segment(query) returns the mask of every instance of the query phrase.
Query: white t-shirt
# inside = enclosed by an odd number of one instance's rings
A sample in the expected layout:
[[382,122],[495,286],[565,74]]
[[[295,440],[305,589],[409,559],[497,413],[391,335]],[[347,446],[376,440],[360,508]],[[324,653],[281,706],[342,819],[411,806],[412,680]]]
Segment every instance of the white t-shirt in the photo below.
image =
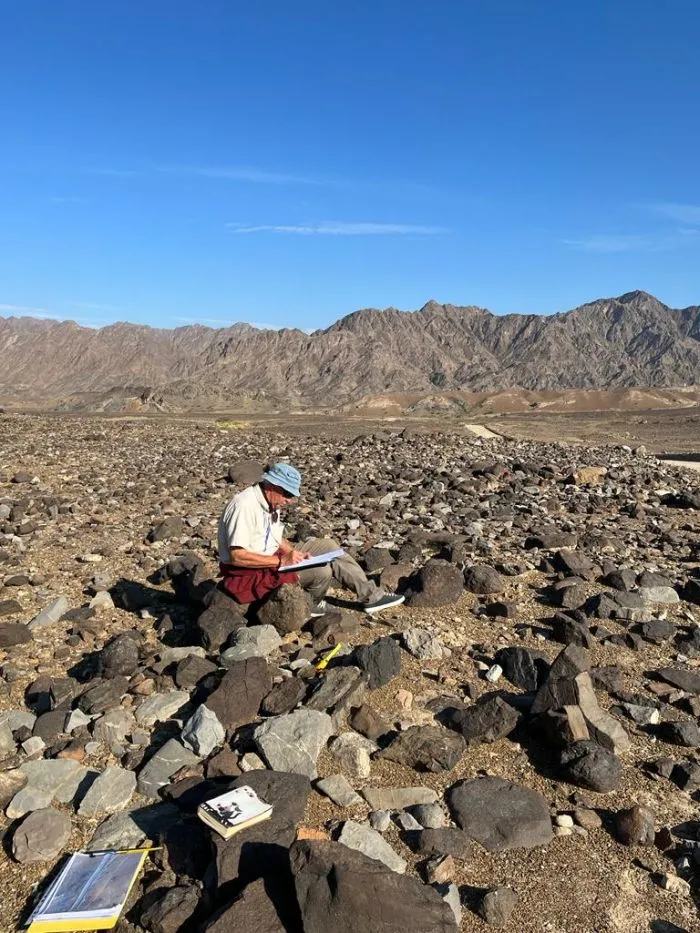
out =
[[284,535],[284,524],[280,521],[278,511],[272,513],[260,486],[257,484],[247,488],[232,498],[223,511],[218,528],[218,549],[220,562],[226,564],[230,562],[229,552],[231,548],[240,547],[259,554],[272,555],[278,550]]

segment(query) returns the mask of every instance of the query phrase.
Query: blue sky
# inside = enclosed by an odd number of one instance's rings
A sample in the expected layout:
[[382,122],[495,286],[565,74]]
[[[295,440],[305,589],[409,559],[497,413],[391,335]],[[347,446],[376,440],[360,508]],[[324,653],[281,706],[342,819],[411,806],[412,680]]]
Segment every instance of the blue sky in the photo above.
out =
[[236,3],[232,0],[0,0],[0,315],[35,313],[99,325],[120,319],[172,327],[195,321],[219,327],[240,320],[271,326],[321,327],[362,306],[416,309],[429,299],[507,311],[547,313],[641,287],[675,307],[700,303],[700,72],[697,67],[700,5],[693,0],[529,0],[375,0]]

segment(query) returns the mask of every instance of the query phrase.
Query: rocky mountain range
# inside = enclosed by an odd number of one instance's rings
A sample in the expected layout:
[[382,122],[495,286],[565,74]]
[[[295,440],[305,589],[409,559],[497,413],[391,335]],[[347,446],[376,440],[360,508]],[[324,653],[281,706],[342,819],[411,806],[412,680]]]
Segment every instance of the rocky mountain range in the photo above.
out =
[[309,334],[298,329],[262,330],[244,323],[217,330],[198,325],[163,330],[124,322],[93,330],[73,322],[19,318],[0,318],[0,399],[36,402],[67,407],[107,407],[110,400],[132,396],[160,408],[190,408],[250,401],[271,406],[283,400],[300,405],[343,405],[377,393],[489,390],[513,387],[534,390],[688,386],[700,383],[700,306],[675,311],[645,292],[634,291],[617,298],[602,299],[557,315],[495,315],[484,309],[429,302],[417,312],[364,309],[348,315],[326,329]]

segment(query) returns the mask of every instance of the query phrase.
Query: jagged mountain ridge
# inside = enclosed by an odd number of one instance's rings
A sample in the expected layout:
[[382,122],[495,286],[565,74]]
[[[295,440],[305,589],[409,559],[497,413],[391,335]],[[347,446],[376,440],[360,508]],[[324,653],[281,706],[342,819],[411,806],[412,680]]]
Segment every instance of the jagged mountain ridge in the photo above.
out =
[[438,389],[487,390],[518,387],[530,390],[688,386],[700,384],[700,306],[675,311],[645,292],[632,292],[618,298],[597,300],[568,312],[547,316],[510,314],[499,316],[483,309],[430,302],[416,312],[365,309],[346,316],[328,328],[309,334],[297,329],[261,330],[243,323],[216,330],[196,324],[168,330],[121,323],[95,330],[64,322],[26,318],[0,318],[0,397],[56,399],[135,386],[193,403],[199,400],[213,402],[242,397],[314,404],[341,404],[381,392],[434,392]]

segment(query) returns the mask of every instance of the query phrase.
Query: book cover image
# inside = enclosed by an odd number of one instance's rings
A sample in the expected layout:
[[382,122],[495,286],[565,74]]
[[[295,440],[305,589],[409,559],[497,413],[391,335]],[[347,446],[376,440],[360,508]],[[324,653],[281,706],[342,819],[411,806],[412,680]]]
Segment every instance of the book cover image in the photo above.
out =
[[271,811],[271,807],[260,800],[254,791],[248,787],[240,787],[233,791],[208,801],[200,806],[201,811],[219,823],[225,828],[233,828],[241,824]]

